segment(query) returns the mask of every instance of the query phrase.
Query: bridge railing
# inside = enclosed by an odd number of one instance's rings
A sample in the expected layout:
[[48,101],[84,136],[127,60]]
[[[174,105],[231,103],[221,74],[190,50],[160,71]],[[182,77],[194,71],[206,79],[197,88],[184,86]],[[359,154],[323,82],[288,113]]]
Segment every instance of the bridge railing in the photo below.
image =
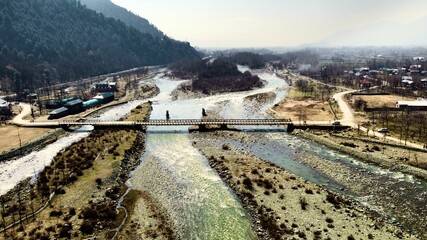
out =
[[171,119],[167,120],[163,119],[153,119],[148,121],[114,121],[92,120],[82,122],[80,121],[71,121],[67,120],[58,122],[59,125],[66,126],[81,126],[85,125],[108,126],[128,126],[137,125],[148,126],[152,125],[154,126],[181,125],[243,125],[279,125],[292,124],[292,121],[289,119]]

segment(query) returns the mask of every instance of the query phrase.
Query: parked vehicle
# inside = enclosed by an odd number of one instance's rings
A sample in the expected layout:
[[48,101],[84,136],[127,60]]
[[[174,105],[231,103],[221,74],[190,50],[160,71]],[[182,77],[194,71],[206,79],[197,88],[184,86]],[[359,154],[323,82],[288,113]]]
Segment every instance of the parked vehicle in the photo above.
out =
[[333,120],[332,125],[337,126],[341,125],[340,121],[334,121]]
[[381,128],[377,130],[379,133],[388,133],[388,129],[386,128]]

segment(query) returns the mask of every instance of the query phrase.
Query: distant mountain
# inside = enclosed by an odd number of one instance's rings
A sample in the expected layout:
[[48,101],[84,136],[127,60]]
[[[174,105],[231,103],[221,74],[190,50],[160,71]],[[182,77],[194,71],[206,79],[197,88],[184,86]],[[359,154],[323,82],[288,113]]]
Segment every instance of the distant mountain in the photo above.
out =
[[424,18],[410,23],[401,23],[388,21],[386,22],[381,22],[356,29],[343,31],[336,33],[320,42],[309,45],[322,46],[373,46],[371,45],[380,46],[427,46],[427,27],[427,17]]
[[109,0],[80,0],[81,3],[85,5],[90,9],[95,10],[95,11],[103,14],[107,17],[111,17],[122,21],[128,25],[133,27],[142,32],[150,34],[155,37],[163,37],[164,33],[159,30],[146,19],[134,14],[126,9],[119,6],[115,4]]
[[158,38],[146,33],[142,33],[133,27],[128,26],[122,22],[105,16],[88,9],[78,1],[72,0],[1,0],[0,9],[0,89],[12,89],[16,92],[26,89],[30,89],[89,76],[102,74],[140,66],[168,64],[175,61],[186,58],[195,59],[199,58],[198,52],[186,42],[180,42],[166,37]]

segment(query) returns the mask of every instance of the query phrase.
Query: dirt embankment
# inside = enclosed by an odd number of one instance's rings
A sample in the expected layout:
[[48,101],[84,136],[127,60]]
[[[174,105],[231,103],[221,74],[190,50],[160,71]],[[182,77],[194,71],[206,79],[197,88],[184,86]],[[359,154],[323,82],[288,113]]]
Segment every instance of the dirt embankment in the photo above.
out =
[[285,170],[266,162],[235,146],[228,144],[221,145],[222,139],[227,138],[239,139],[244,137],[244,133],[228,132],[216,132],[212,133],[198,133],[192,134],[193,145],[201,151],[208,159],[210,164],[238,196],[253,219],[253,228],[261,239],[289,239],[293,238],[314,239],[397,239],[410,237],[393,225],[387,224],[383,220],[370,216],[367,210],[359,204],[351,201],[340,195],[325,190]]

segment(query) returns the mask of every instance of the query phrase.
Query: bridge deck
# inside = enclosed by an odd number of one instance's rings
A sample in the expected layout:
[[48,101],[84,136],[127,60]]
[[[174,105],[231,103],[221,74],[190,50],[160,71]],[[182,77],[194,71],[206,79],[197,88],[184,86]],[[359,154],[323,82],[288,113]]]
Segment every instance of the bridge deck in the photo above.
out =
[[184,119],[162,120],[155,120],[143,121],[102,121],[94,120],[82,122],[76,121],[61,121],[57,123],[60,126],[82,126],[86,125],[101,126],[179,126],[202,125],[285,125],[292,124],[292,121],[289,119]]

